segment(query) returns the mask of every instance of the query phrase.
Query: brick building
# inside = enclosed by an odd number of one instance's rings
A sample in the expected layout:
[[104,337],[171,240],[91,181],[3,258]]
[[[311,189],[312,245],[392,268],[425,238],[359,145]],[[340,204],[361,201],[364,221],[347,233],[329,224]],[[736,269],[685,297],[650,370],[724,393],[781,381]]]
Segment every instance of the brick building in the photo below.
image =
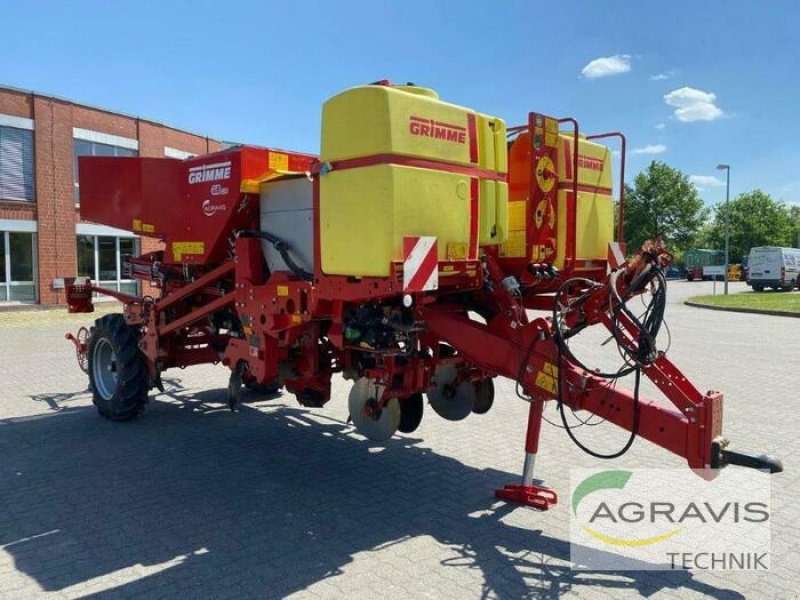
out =
[[121,278],[121,255],[149,251],[159,248],[159,241],[135,236],[129,232],[81,221],[79,211],[80,191],[77,179],[77,155],[137,156],[182,158],[221,149],[218,141],[152,121],[75,103],[59,98],[7,87],[0,87],[0,304],[17,303],[59,304],[64,302],[63,277],[87,276],[107,287],[128,291],[138,291],[138,283]]

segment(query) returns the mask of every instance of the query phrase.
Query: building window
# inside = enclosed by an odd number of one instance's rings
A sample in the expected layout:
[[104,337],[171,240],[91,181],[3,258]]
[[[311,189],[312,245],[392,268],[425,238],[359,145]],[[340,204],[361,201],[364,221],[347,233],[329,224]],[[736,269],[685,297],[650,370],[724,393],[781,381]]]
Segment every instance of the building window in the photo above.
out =
[[0,235],[0,302],[36,302],[36,257],[35,234],[24,232],[2,231]]
[[0,199],[32,202],[34,198],[34,172],[33,131],[12,127],[0,126]]
[[139,281],[130,279],[124,279],[122,275],[122,261],[124,256],[134,256],[139,254],[138,239],[130,237],[122,237],[78,234],[77,239],[77,253],[78,277],[88,277],[99,286],[134,295],[139,295]]
[[164,146],[164,153],[165,157],[173,158],[181,160],[192,158],[196,156],[196,154],[186,151],[167,146]]
[[137,156],[136,150],[97,142],[78,139],[74,139],[73,146],[73,159],[74,163],[73,167],[74,179],[74,200],[77,205],[79,202],[78,156]]

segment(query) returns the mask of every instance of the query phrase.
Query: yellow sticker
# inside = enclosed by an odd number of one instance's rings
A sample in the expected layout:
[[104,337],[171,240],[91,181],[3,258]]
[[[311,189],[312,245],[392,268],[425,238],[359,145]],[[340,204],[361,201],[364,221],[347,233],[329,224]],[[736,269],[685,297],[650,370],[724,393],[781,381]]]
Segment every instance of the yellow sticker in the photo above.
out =
[[141,225],[141,231],[145,233],[153,233],[155,229],[153,224],[143,223]]
[[174,260],[178,261],[182,260],[183,255],[201,255],[205,253],[205,247],[204,242],[198,241],[184,241],[180,242],[172,242],[172,249]]
[[557,391],[557,380],[558,372],[557,368],[554,364],[545,362],[541,370],[537,374],[535,382],[537,386],[555,395]]
[[462,242],[447,242],[446,253],[448,259],[467,259],[467,244]]
[[281,297],[285,297],[289,295],[289,290],[288,286],[280,285],[278,286],[277,287],[277,295]]
[[135,231],[141,231],[142,229],[142,221],[139,219],[133,219],[132,226],[132,230]]
[[270,170],[288,170],[288,160],[289,158],[287,154],[272,152],[270,152],[268,165]]

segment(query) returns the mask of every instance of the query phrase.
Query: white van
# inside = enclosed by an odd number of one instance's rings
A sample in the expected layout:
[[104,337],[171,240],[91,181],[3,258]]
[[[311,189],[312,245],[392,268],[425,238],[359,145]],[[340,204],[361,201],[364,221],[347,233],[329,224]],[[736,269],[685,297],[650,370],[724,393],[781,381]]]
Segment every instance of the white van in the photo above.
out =
[[800,287],[800,249],[775,247],[752,247],[749,256],[747,266],[747,283],[756,291],[761,291],[765,288],[769,287],[777,290],[784,289],[790,290],[794,287]]

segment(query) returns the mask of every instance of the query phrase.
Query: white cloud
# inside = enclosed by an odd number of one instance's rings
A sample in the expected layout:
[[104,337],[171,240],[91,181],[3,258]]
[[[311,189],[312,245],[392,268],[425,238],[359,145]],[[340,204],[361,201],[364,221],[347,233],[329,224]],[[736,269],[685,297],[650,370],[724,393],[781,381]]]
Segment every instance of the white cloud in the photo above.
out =
[[674,116],[682,122],[705,121],[711,121],[724,116],[723,111],[715,104],[716,94],[688,87],[684,87],[672,91],[663,96],[667,105],[675,107]]
[[665,123],[662,122],[655,125],[655,128],[658,130],[663,130],[665,127]]
[[625,73],[631,70],[631,55],[614,55],[607,57],[599,57],[589,62],[581,71],[581,75],[588,79],[592,79]]
[[702,189],[706,187],[723,187],[727,184],[723,181],[714,176],[698,175],[691,175],[689,178],[690,183],[699,189]]
[[663,153],[667,151],[667,147],[662,144],[658,144],[654,145],[649,145],[639,148],[632,149],[633,154],[659,154]]
[[649,77],[649,81],[662,81],[672,79],[677,73],[676,69],[671,69],[671,70],[653,75]]

